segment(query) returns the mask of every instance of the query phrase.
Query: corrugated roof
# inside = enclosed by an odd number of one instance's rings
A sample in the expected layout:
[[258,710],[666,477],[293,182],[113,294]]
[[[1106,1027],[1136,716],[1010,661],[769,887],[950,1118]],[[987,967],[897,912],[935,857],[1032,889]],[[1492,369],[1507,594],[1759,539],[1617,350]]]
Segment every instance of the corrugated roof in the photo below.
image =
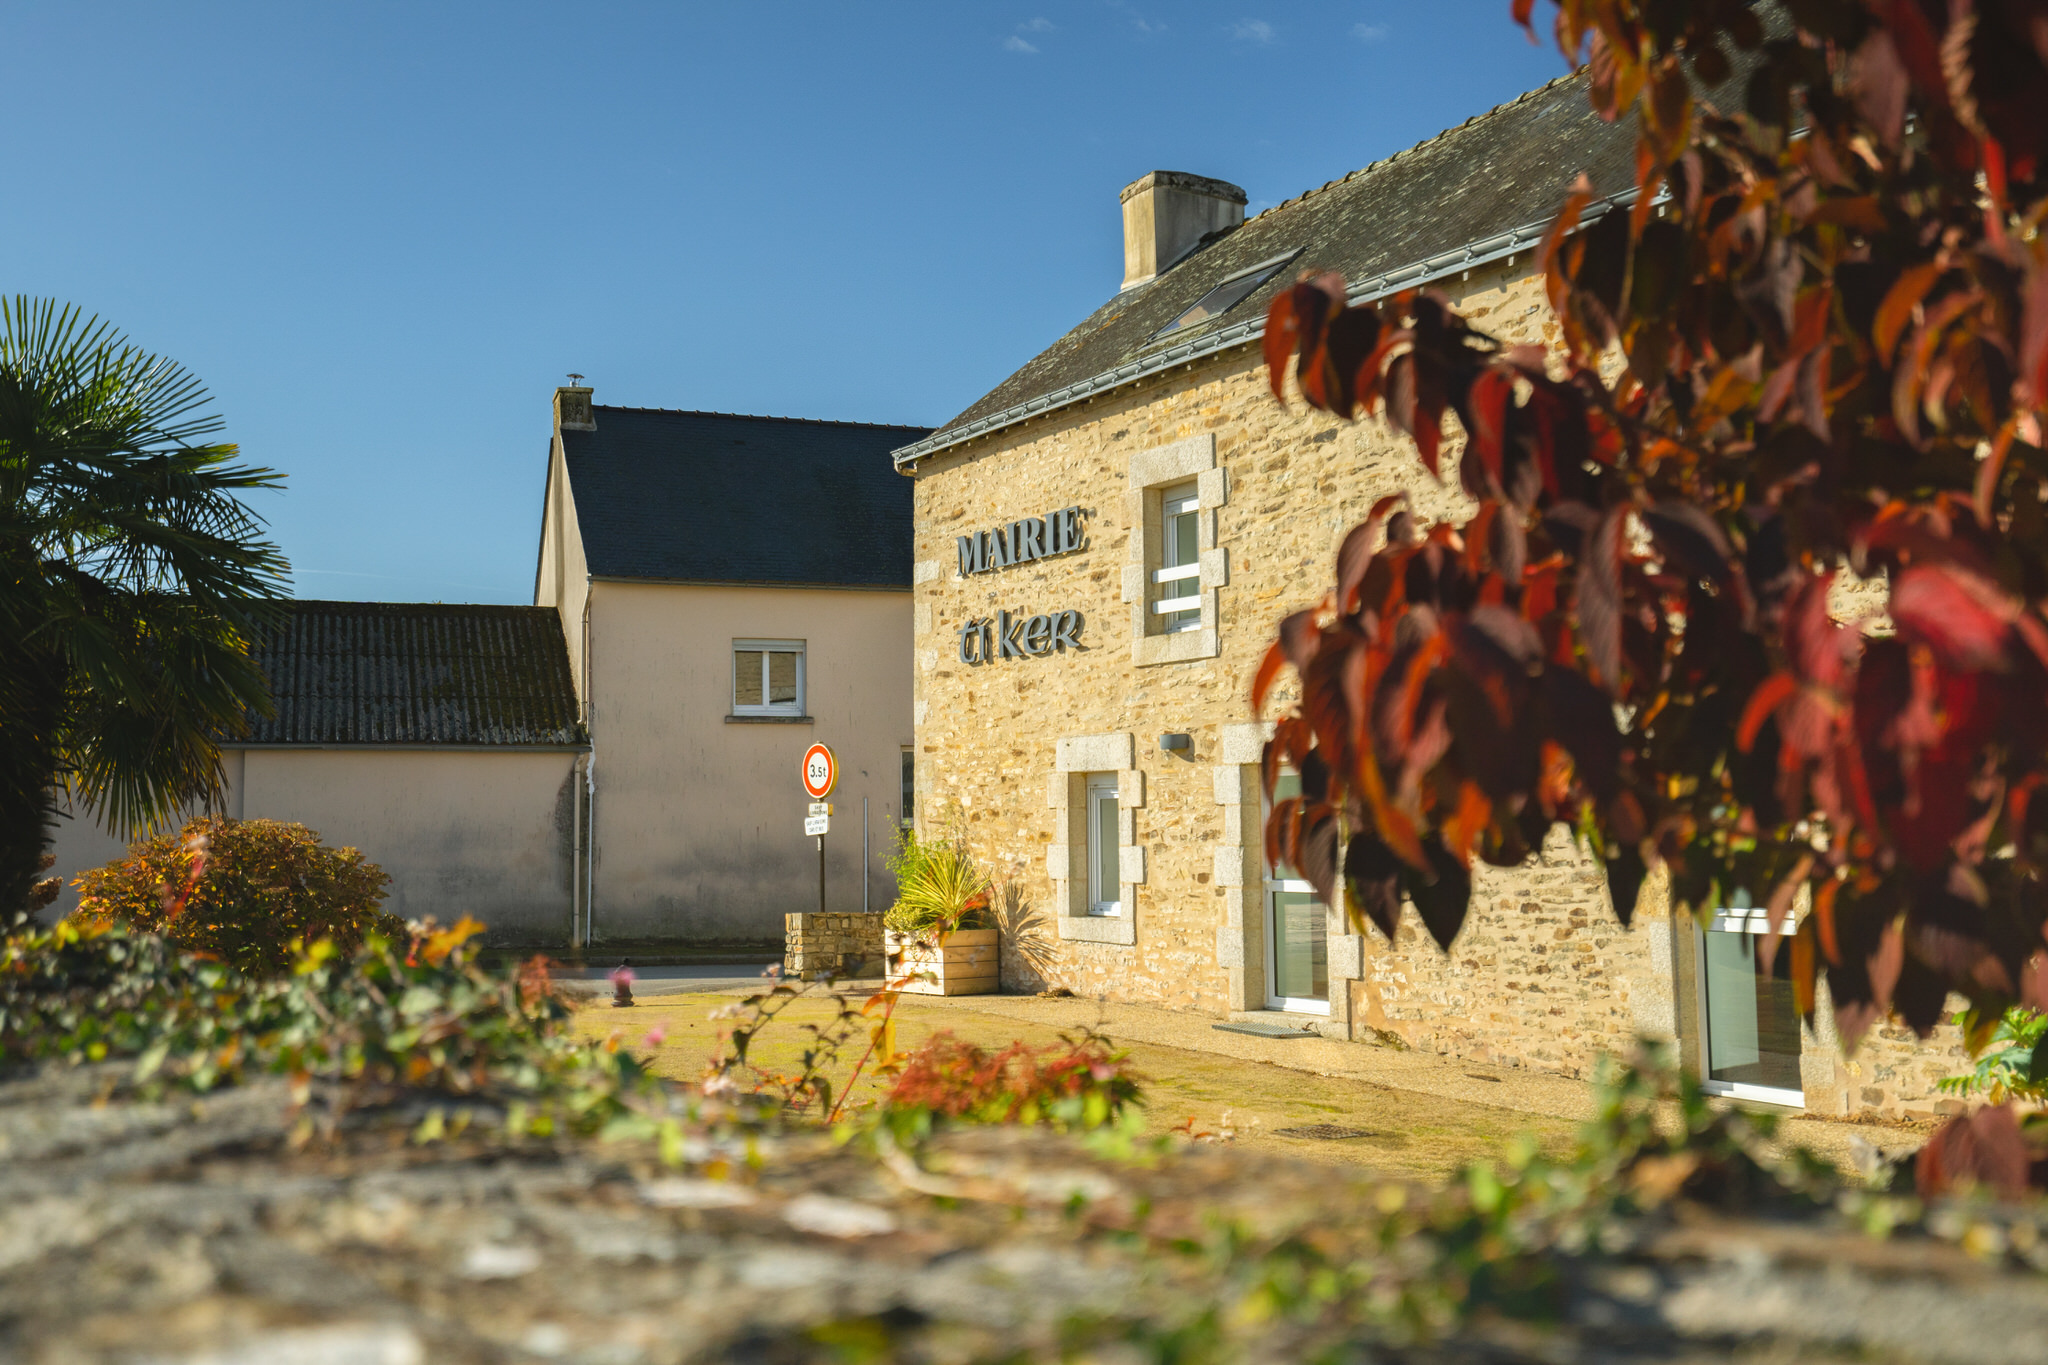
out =
[[[934,446],[961,428],[1013,409],[1056,406],[1035,401],[1217,333],[1261,322],[1273,295],[1305,272],[1339,271],[1355,284],[1550,219],[1582,170],[1603,197],[1634,188],[1634,124],[1604,122],[1590,109],[1583,75],[1567,75],[1400,153],[1267,210],[1194,252],[1157,279],[1112,297],[1076,327],[935,433]],[[1224,279],[1263,261],[1300,251],[1276,276],[1220,316],[1153,342],[1154,335]]]
[[282,627],[259,643],[254,654],[270,681],[277,715],[253,718],[245,744],[564,745],[584,742],[560,617],[551,607],[296,601]]
[[890,451],[929,434],[928,428],[597,405],[593,408],[595,431],[562,431],[569,480],[590,573],[595,577],[760,585],[910,588],[913,558],[911,482],[892,471]]

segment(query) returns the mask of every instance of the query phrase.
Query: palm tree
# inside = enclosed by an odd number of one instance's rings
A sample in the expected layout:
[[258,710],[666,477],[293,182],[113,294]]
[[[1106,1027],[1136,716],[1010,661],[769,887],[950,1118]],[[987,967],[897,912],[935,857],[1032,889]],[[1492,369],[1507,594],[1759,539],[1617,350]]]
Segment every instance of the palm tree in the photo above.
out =
[[268,714],[268,688],[248,644],[280,611],[289,568],[239,494],[282,485],[275,471],[235,463],[237,446],[206,440],[222,428],[202,385],[173,361],[143,352],[108,324],[48,301],[18,297],[0,303],[0,921],[25,904],[51,831],[57,793],[123,835],[157,826],[188,805],[217,803],[225,783],[216,740],[237,732],[250,708]]

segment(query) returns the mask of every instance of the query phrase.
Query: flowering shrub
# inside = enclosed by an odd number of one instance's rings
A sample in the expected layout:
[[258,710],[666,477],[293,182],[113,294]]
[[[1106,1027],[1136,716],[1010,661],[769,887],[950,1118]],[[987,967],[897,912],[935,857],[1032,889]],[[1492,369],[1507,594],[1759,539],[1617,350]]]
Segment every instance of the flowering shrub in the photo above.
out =
[[1105,1036],[1089,1031],[1076,1038],[1062,1035],[1064,1047],[1035,1047],[1019,1040],[994,1053],[941,1031],[905,1059],[883,1103],[883,1110],[976,1123],[1043,1124],[1065,1131],[1098,1129],[1116,1124],[1141,1097],[1139,1079],[1128,1067],[1125,1053],[1115,1050]]
[[126,857],[78,878],[82,901],[72,917],[84,928],[127,927],[164,936],[178,948],[217,959],[245,973],[277,974],[293,965],[293,943],[327,940],[340,954],[352,953],[372,930],[396,941],[406,935],[403,923],[379,909],[389,877],[354,848],[330,849],[306,826],[261,819],[244,821],[208,817],[191,821],[180,833],[137,842]]

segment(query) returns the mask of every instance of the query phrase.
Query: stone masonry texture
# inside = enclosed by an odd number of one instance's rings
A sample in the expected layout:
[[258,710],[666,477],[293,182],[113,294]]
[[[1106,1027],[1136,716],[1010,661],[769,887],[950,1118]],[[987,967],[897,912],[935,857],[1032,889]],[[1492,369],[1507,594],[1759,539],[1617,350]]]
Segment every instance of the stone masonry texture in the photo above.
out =
[[825,978],[871,975],[879,971],[883,958],[883,927],[880,913],[799,912],[786,914],[784,974],[787,978],[809,981]]
[[[1038,1129],[955,1130],[918,1154],[931,1180],[963,1182],[971,1197],[934,1199],[852,1145],[804,1135],[743,1144],[691,1137],[681,1171],[638,1143],[497,1142],[480,1135],[423,1145],[406,1140],[407,1122],[351,1121],[335,1139],[296,1144],[285,1081],[148,1103],[119,1092],[116,1067],[7,1079],[0,1097],[0,1359],[25,1365],[676,1365],[709,1362],[1185,1360],[1163,1330],[1141,1351],[1133,1325],[1170,1329],[1211,1305],[1247,1301],[1245,1274],[1173,1245],[1293,1239],[1328,1254],[1356,1245],[1392,1186],[1353,1169],[1191,1144],[1155,1162],[1114,1160]],[[1943,1243],[1874,1241],[1823,1218],[1751,1220],[1703,1212],[1630,1228],[1625,1248],[1553,1259],[1561,1287],[1547,1325],[1480,1320],[1421,1344],[1354,1336],[1345,1359],[1522,1365],[1550,1362],[1884,1361],[1897,1365],[2030,1365],[2048,1358],[2048,1279],[1979,1263]],[[1293,1312],[1232,1315],[1235,1360],[1318,1360]],[[730,1178],[707,1179],[706,1164],[724,1158]]]
[[[1004,951],[1006,988],[1047,987],[1221,1015],[1264,1006],[1263,888],[1236,864],[1260,866],[1258,808],[1217,799],[1224,729],[1250,722],[1248,682],[1282,615],[1317,604],[1331,587],[1335,548],[1378,498],[1404,491],[1425,523],[1470,513],[1449,462],[1442,482],[1426,473],[1409,442],[1377,418],[1346,422],[1272,395],[1257,352],[1243,347],[956,447],[924,462],[916,473],[915,699],[918,818],[923,829],[961,832],[994,875],[1032,943]],[[1581,1076],[1640,1032],[1668,1037],[1697,1027],[1690,926],[1648,892],[1630,928],[1617,923],[1599,872],[1560,835],[1521,869],[1482,869],[1463,935],[1446,956],[1408,919],[1392,945],[1372,931],[1355,943],[1339,916],[1330,925],[1333,975],[1328,1033]],[[1216,656],[1142,666],[1133,661],[1132,612],[1123,592],[1136,504],[1127,485],[1133,456],[1210,435],[1227,491],[1213,526],[1228,576],[1218,589]],[[1123,838],[1142,851],[1142,882],[1133,888],[1134,943],[1065,937],[1048,859],[1084,837],[1072,802],[1056,799],[1061,738],[1131,734],[1143,801],[1125,806]],[[1939,1104],[1933,1081],[1961,1068],[1952,1029],[1924,1046],[1881,1028],[1845,1061],[1822,1020],[1823,1037],[1807,1039],[1809,1106],[1831,1114],[1931,1115]],[[1478,326],[1511,343],[1555,343],[1555,329],[1526,256],[1464,280],[1452,300]],[[1080,551],[962,578],[954,537],[1078,504],[1087,544]],[[971,618],[1080,611],[1082,648],[971,665],[960,660],[959,630]],[[1167,733],[1190,735],[1191,749],[1162,750]]]

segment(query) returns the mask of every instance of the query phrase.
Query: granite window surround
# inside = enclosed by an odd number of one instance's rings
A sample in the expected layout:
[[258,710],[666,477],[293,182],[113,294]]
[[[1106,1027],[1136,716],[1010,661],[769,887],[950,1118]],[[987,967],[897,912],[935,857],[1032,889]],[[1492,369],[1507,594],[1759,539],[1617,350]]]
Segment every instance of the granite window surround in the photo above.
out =
[[[1217,544],[1217,511],[1228,502],[1228,474],[1218,466],[1215,434],[1206,433],[1132,455],[1126,493],[1130,556],[1122,571],[1122,598],[1130,604],[1133,662],[1139,667],[1218,657],[1220,650],[1218,591],[1228,583],[1227,552]],[[1164,534],[1163,491],[1192,480],[1197,484],[1199,573],[1196,583],[1201,603],[1199,629],[1169,632],[1151,608],[1150,578],[1163,564]]]
[[[1056,743],[1056,770],[1048,776],[1047,803],[1054,813],[1054,826],[1064,841],[1047,846],[1047,872],[1054,884],[1055,925],[1058,939],[1135,946],[1139,908],[1137,888],[1146,882],[1145,849],[1136,843],[1135,815],[1145,802],[1145,774],[1136,767],[1134,735],[1129,731],[1103,734],[1061,736]],[[1092,914],[1088,860],[1087,791],[1090,777],[1115,776],[1118,793],[1118,913]]]

